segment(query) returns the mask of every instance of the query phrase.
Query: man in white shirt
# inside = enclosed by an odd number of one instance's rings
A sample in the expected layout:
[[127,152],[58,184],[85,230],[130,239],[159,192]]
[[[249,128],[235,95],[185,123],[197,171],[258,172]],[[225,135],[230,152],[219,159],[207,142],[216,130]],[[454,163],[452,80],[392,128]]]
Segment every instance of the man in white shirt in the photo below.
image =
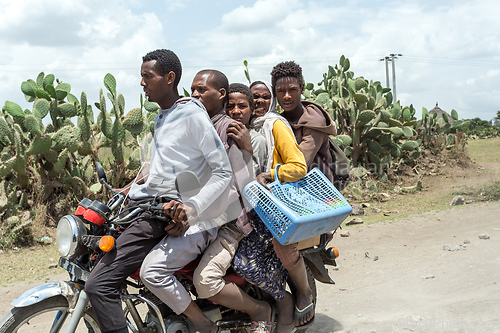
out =
[[[220,194],[225,193],[233,174],[223,145],[214,129],[202,104],[190,98],[180,98],[177,88],[182,72],[180,61],[171,50],[157,50],[144,55],[141,69],[141,84],[149,101],[158,103],[161,109],[155,120],[155,134],[152,142],[150,167],[143,180],[125,189],[130,197],[129,207],[161,196],[165,212],[173,219],[169,224],[155,219],[144,217],[132,223],[117,239],[115,249],[106,254],[93,270],[85,287],[98,318],[101,331],[123,333],[128,332],[120,300],[119,288],[125,279],[141,267],[141,279],[146,286],[153,287],[161,277],[161,291],[150,288],[164,302],[178,314],[183,313],[193,322],[198,332],[210,332],[212,324],[191,299],[190,295],[172,274],[197,257],[216,236],[217,228],[210,218],[220,213],[208,209]],[[176,174],[189,169],[200,179],[203,185],[198,194],[181,200],[174,189]]]

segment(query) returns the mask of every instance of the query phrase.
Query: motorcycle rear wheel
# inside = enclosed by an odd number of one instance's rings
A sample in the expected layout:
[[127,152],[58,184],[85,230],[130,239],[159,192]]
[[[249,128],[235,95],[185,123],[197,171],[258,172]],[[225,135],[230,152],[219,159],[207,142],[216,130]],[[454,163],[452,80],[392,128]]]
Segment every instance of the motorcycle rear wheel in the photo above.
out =
[[[27,333],[60,332],[64,332],[65,326],[69,322],[70,316],[68,310],[68,301],[62,296],[56,296],[44,300],[26,307],[14,308],[0,320],[0,333]],[[80,333],[101,333],[98,325],[97,318],[91,308],[84,313],[83,320],[81,320],[75,332]],[[54,330],[54,324],[59,321],[62,327],[58,330]]]

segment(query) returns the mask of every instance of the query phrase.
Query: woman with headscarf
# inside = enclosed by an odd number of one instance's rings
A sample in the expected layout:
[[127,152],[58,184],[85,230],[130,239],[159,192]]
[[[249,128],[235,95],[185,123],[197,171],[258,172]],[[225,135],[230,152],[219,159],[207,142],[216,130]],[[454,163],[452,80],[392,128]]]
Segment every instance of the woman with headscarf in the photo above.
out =
[[[293,298],[285,289],[286,285],[287,273],[273,249],[272,234],[256,215],[255,222],[255,230],[241,241],[233,262],[233,266],[238,275],[267,292],[277,301],[279,314],[277,324],[277,332],[289,332],[294,328],[293,315]],[[250,124],[250,128],[262,134],[266,139],[269,151],[265,171],[257,176],[269,181],[274,180],[274,169],[277,164],[281,164],[277,177],[282,182],[295,182],[306,175],[307,169],[304,156],[299,149],[291,128],[287,121],[275,111],[276,102],[270,85],[260,81],[251,83],[250,88],[254,97],[254,117]]]
[[269,152],[266,167],[267,172],[262,174],[262,177],[274,180],[274,168],[276,164],[281,164],[278,174],[278,178],[283,182],[294,182],[305,176],[303,160],[303,155],[298,148],[292,129],[286,119],[276,112],[276,100],[269,84],[259,81],[255,81],[249,86],[254,96],[254,117],[251,122],[250,128],[262,134],[266,138]]

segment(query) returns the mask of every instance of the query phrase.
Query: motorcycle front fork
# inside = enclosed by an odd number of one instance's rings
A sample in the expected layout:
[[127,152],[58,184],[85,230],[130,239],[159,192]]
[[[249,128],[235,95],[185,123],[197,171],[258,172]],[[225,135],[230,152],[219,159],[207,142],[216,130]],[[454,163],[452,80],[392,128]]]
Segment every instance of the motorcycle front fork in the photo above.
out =
[[[89,301],[88,296],[84,290],[79,293],[78,300],[74,309],[68,312],[66,311],[58,311],[54,320],[50,333],[56,333],[60,332],[62,326],[65,322],[68,316],[71,315],[67,327],[63,333],[74,333],[80,321],[84,314]],[[136,330],[132,323],[127,320],[129,326],[135,331],[142,332],[144,328],[144,324],[138,312],[134,301],[141,301],[147,304],[155,311],[156,315],[160,320],[159,321],[163,332],[167,332],[163,320],[160,309],[155,304],[148,299],[143,297],[140,295],[133,295],[125,294],[121,296],[122,300],[126,303],[127,313],[130,314],[136,326]],[[89,333],[93,333],[93,329],[89,327]]]
[[62,326],[66,320],[69,314],[71,314],[69,321],[64,333],[74,333],[78,325],[80,320],[83,316],[88,302],[88,296],[85,291],[82,290],[79,295],[78,300],[75,307],[72,311],[58,311],[54,320],[51,328],[50,333],[56,333],[60,332]]

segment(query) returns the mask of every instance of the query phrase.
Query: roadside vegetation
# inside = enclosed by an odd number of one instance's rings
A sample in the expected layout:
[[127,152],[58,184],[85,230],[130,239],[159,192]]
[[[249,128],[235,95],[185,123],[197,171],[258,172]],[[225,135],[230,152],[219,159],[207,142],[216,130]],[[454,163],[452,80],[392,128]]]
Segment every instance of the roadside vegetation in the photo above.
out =
[[496,181],[492,183],[482,186],[478,188],[473,188],[467,187],[463,190],[455,192],[455,194],[462,195],[467,198],[471,198],[471,200],[482,201],[491,201],[500,200],[500,181]]
[[500,137],[500,111],[498,111],[496,116],[491,122],[489,121],[478,118],[468,119],[468,125],[461,128],[461,131],[465,134],[471,139],[481,138],[485,138]]

